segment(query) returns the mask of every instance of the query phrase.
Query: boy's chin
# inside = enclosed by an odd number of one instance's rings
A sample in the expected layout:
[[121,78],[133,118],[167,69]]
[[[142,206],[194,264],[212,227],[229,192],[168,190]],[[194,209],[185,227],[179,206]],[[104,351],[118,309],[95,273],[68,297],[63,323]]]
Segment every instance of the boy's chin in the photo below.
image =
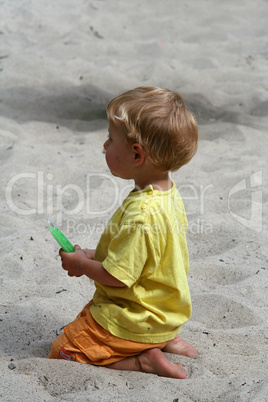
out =
[[120,178],[124,180],[129,180],[133,178],[129,178],[125,175],[121,175],[120,173],[113,172],[115,171],[110,170],[110,173],[115,177],[116,177]]
[[115,177],[117,177],[123,179],[123,177],[119,174],[110,170],[110,173]]
[[118,177],[119,177],[117,173],[116,173],[111,170],[110,171],[110,172],[113,176]]

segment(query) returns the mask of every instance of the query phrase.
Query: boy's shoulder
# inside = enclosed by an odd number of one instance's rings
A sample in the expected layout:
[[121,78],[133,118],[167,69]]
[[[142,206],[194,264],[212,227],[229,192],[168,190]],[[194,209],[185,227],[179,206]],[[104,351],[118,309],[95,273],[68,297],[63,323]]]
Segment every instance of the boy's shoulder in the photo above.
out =
[[181,198],[177,190],[175,185],[170,191],[164,192],[154,190],[151,186],[144,190],[136,192],[131,192],[127,198],[125,199],[120,208],[121,212],[121,224],[145,224],[159,219],[159,215],[162,216],[176,214],[178,209],[182,212]]
[[133,192],[125,199],[120,208],[122,213],[121,220],[121,224],[135,224],[139,223],[142,224],[146,222],[146,214],[145,212],[148,206],[148,196],[142,192],[137,192],[137,195]]

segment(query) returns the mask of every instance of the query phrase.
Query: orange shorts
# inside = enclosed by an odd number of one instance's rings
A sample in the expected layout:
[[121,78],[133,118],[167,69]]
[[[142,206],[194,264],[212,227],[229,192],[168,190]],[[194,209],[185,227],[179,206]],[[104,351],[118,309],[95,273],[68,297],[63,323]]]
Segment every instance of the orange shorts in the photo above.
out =
[[90,301],[83,309],[74,322],[65,327],[64,332],[59,337],[54,340],[50,353],[48,357],[54,359],[62,359],[85,363],[105,366],[121,360],[129,356],[137,355],[146,349],[157,348],[162,349],[168,342],[156,343],[144,343],[131,341],[119,338],[111,334],[96,322],[91,315],[90,310],[90,306],[94,301]]

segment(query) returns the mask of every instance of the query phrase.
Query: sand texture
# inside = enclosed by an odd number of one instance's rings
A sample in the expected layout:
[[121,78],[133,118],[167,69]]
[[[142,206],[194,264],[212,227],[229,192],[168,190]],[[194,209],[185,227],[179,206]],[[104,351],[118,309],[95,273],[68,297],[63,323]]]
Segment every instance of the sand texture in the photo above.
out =
[[[0,0],[0,154],[1,166],[0,185],[1,243],[0,299],[1,303],[0,330],[0,400],[9,401],[217,401],[268,401],[267,368],[267,279],[268,239],[267,222],[268,204],[267,177],[268,137],[268,4],[266,0],[221,1],[217,0],[184,1],[62,0]],[[200,138],[198,152],[192,161],[172,176],[183,197],[189,222],[188,239],[190,266],[189,280],[193,303],[193,315],[180,335],[198,349],[200,355],[194,360],[167,355],[174,362],[181,362],[189,373],[190,380],[177,380],[135,372],[125,372],[64,361],[47,359],[52,341],[92,297],[95,287],[86,277],[71,278],[62,270],[58,255],[58,246],[46,227],[46,219],[50,219],[66,233],[71,241],[85,248],[94,248],[108,219],[131,189],[134,183],[112,177],[106,165],[102,146],[107,136],[106,103],[123,90],[141,86],[154,85],[178,91],[195,114],[199,124]]]

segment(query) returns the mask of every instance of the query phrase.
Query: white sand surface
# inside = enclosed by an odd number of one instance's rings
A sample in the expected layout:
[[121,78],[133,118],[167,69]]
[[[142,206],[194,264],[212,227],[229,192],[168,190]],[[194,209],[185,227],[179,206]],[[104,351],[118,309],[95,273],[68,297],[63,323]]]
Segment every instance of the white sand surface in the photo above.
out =
[[[0,0],[0,145],[1,173],[0,177],[1,235],[0,399],[4,401],[261,401],[268,400],[267,373],[267,268],[268,248],[267,215],[268,95],[267,0],[136,1],[71,0]],[[93,295],[94,285],[86,278],[69,278],[61,268],[57,254],[58,246],[46,228],[46,218],[50,219],[66,233],[72,242],[93,249],[105,224],[133,184],[112,177],[105,163],[102,146],[107,134],[106,104],[116,94],[139,85],[154,85],[179,91],[196,115],[200,129],[199,151],[191,163],[172,175],[184,199],[189,221],[188,241],[191,264],[189,279],[193,302],[193,315],[180,334],[200,351],[196,360],[170,355],[171,361],[182,362],[189,374],[190,380],[176,380],[143,373],[123,372],[63,361],[50,361],[47,357],[52,341],[75,316]]]

